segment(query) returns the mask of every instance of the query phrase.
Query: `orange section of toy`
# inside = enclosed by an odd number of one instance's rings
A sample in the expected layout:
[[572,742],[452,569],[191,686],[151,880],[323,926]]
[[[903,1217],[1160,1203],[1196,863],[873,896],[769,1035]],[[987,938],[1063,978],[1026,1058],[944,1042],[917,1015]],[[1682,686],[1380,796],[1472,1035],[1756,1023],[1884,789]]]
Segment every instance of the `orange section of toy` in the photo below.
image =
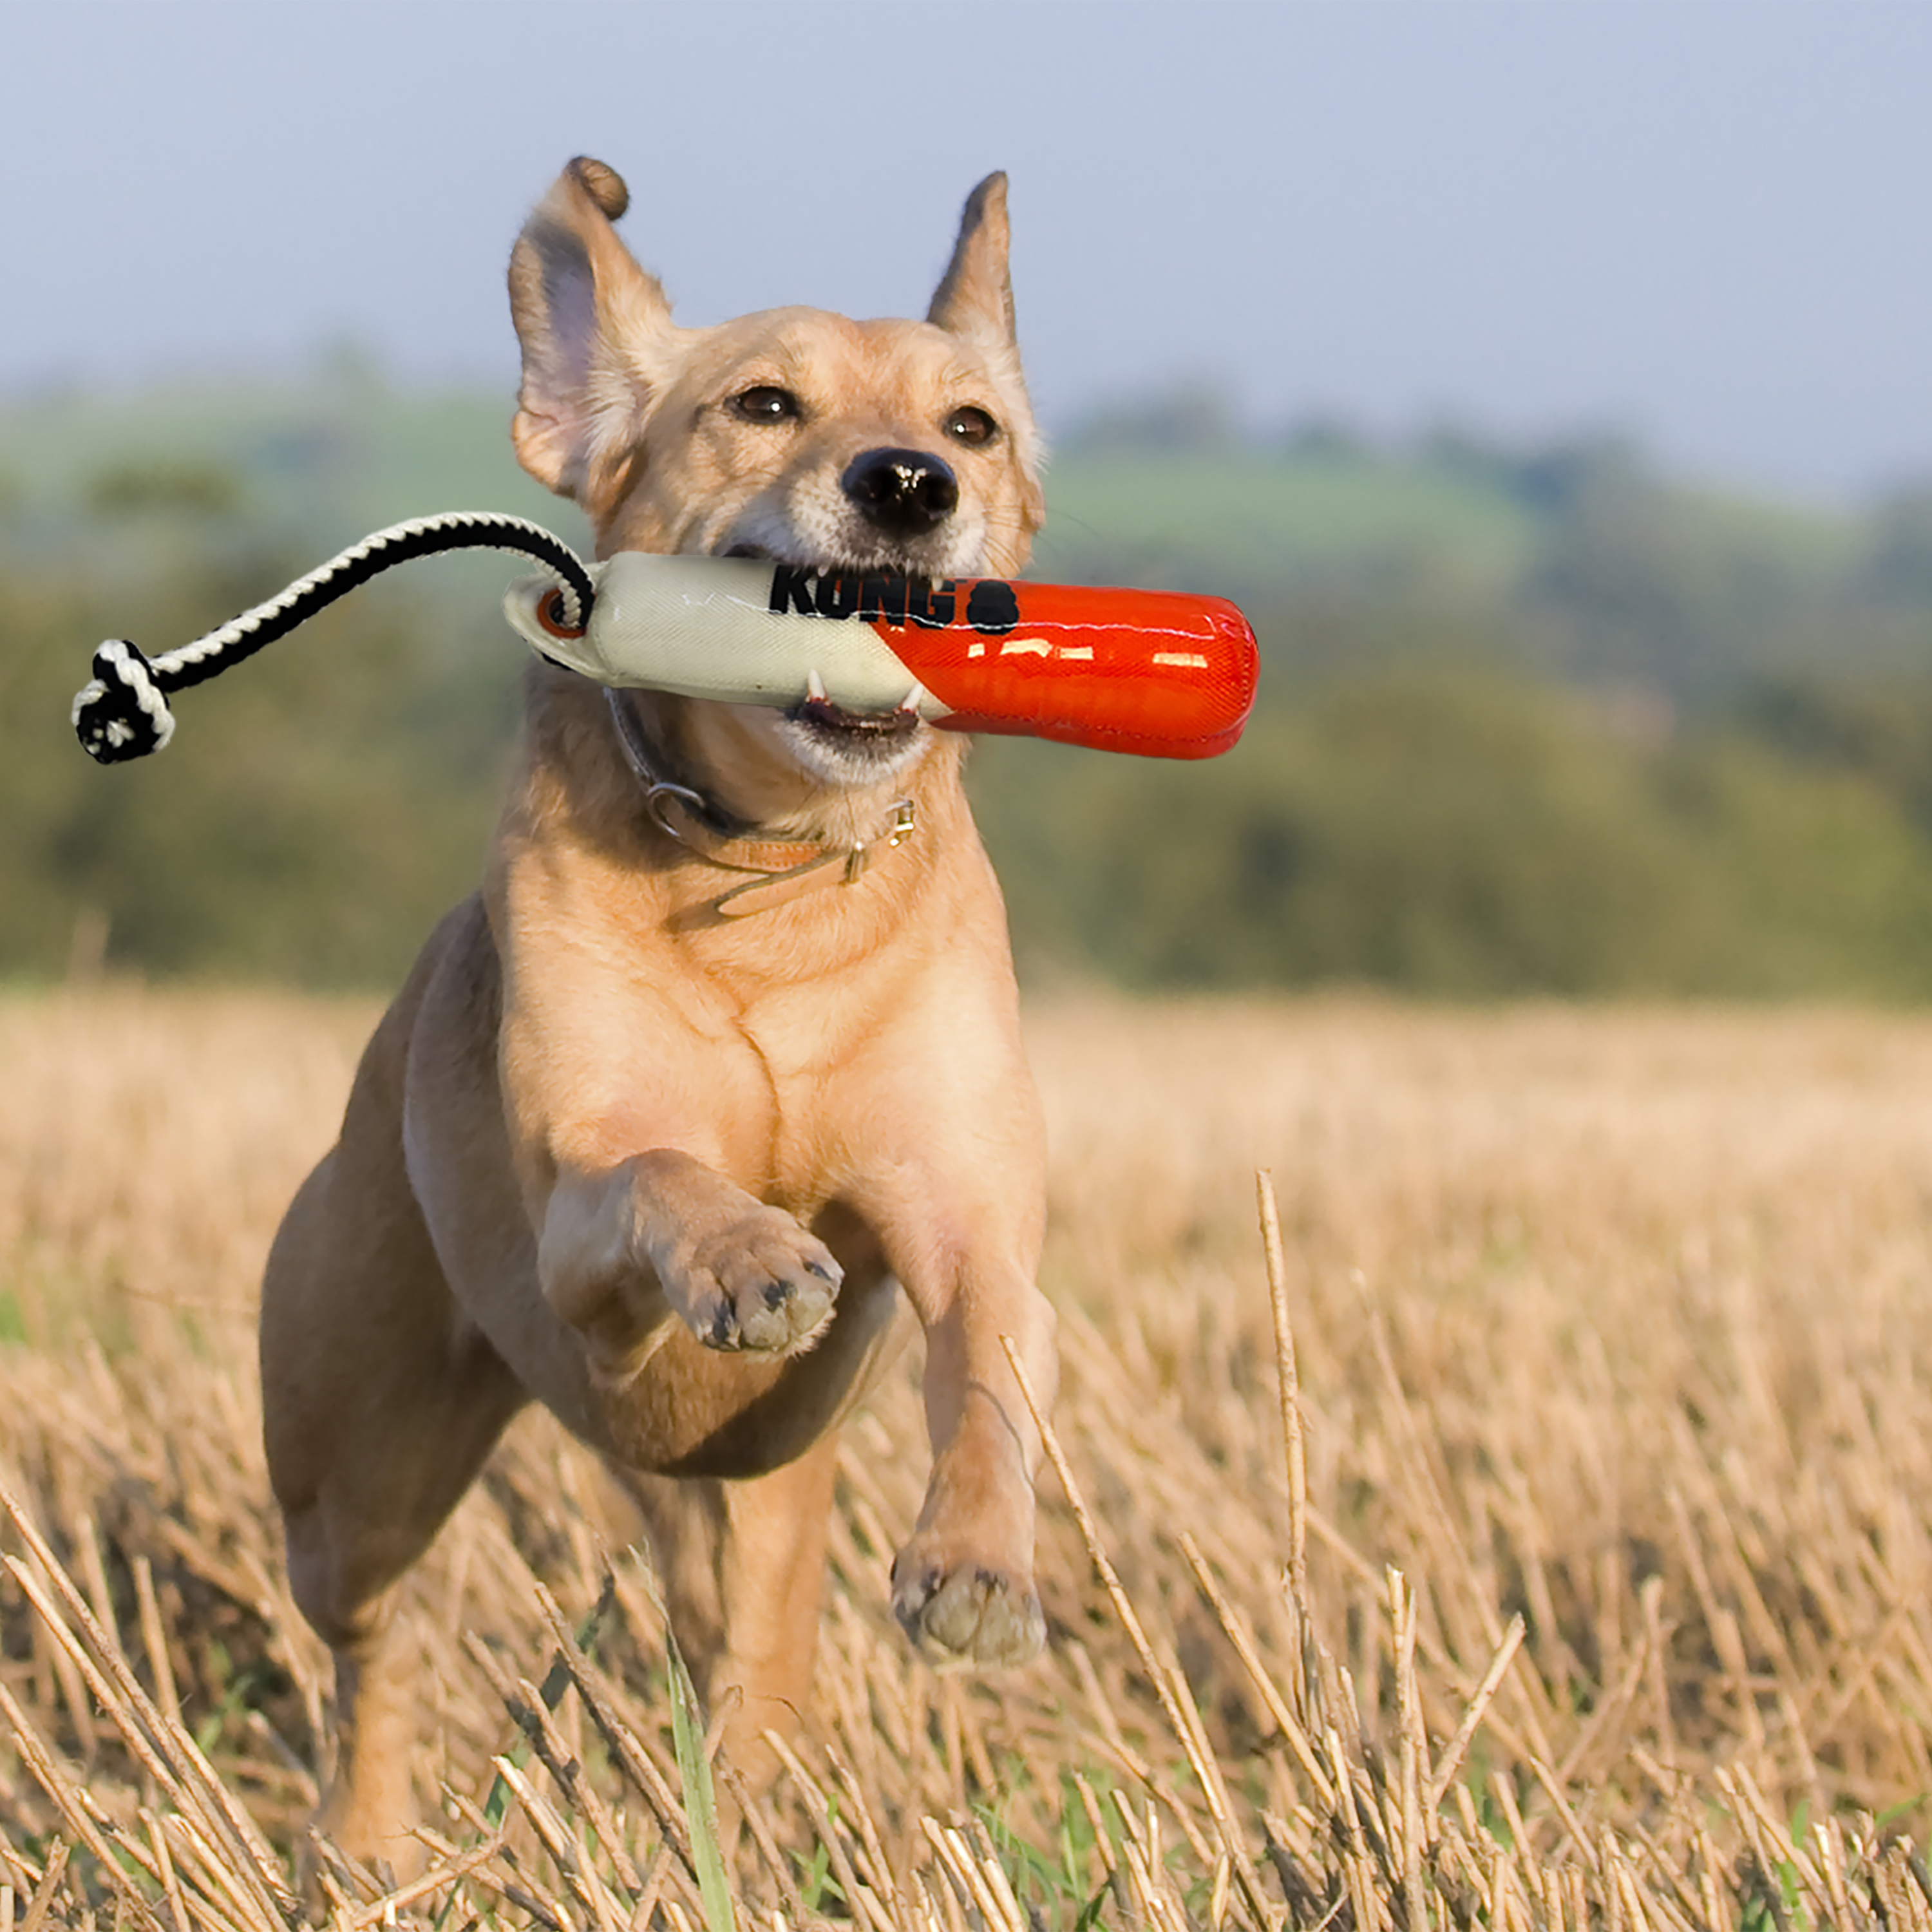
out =
[[1254,633],[1240,610],[1226,599],[1173,592],[987,580],[948,584],[950,620],[931,626],[886,616],[872,620],[874,629],[950,715],[935,721],[946,729],[1042,737],[1120,752],[1183,759],[1206,758],[1227,750],[1238,739],[1254,703],[1258,656]]

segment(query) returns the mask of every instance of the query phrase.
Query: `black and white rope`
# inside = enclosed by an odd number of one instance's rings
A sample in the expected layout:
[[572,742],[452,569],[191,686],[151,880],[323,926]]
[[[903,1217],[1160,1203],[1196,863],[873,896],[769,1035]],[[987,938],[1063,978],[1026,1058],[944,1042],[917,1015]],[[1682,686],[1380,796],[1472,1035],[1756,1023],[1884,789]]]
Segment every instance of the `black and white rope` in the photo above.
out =
[[166,745],[175,728],[167,694],[202,682],[285,635],[337,599],[391,567],[428,555],[473,548],[498,550],[529,560],[559,580],[559,626],[568,632],[582,630],[595,594],[590,573],[578,556],[554,534],[527,520],[488,512],[460,512],[411,520],[370,535],[269,599],[190,643],[149,659],[128,640],[107,640],[93,654],[93,680],[75,698],[72,716],[76,734],[88,754],[103,764],[130,760]]

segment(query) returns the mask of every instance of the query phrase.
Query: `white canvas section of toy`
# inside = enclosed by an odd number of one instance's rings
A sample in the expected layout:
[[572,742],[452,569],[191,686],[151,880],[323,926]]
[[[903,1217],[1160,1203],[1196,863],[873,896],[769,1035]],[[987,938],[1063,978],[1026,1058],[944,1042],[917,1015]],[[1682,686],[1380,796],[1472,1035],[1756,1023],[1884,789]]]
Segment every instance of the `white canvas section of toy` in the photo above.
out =
[[585,633],[574,638],[544,622],[544,606],[556,588],[554,580],[537,575],[517,579],[506,593],[503,608],[512,626],[543,655],[607,686],[649,688],[696,698],[792,709],[815,695],[850,713],[885,713],[908,704],[929,722],[950,716],[866,621],[830,621],[772,609],[774,566],[770,561],[625,552],[591,567],[597,591]]

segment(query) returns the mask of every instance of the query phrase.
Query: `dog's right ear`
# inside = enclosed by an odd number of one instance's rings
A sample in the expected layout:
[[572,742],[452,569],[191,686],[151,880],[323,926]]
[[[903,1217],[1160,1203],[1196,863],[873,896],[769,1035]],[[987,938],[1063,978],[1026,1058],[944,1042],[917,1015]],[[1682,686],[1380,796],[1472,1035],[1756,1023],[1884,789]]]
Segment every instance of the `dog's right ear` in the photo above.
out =
[[527,222],[512,253],[508,278],[512,316],[522,348],[523,376],[512,437],[520,463],[537,480],[596,514],[598,500],[638,446],[644,411],[677,334],[662,285],[638,266],[610,225],[628,206],[623,180],[604,164],[583,156],[572,160]]
[[988,176],[978,184],[966,202],[952,256],[929,307],[928,320],[950,332],[976,340],[989,350],[1011,350],[1016,341],[1014,306],[1008,265],[1010,232],[1006,203],[1007,178],[1003,171]]

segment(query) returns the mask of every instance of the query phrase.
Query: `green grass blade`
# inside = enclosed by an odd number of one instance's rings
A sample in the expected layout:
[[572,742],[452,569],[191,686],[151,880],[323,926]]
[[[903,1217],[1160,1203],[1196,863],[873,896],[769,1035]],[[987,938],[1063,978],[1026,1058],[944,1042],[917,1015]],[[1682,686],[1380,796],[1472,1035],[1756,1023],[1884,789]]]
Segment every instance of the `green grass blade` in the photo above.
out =
[[670,1682],[674,1742],[681,1778],[693,1861],[710,1932],[736,1932],[735,1912],[728,1883],[717,1822],[716,1803],[710,1763],[704,1750],[704,1729],[694,1688],[676,1642],[667,1625],[666,1636]]

